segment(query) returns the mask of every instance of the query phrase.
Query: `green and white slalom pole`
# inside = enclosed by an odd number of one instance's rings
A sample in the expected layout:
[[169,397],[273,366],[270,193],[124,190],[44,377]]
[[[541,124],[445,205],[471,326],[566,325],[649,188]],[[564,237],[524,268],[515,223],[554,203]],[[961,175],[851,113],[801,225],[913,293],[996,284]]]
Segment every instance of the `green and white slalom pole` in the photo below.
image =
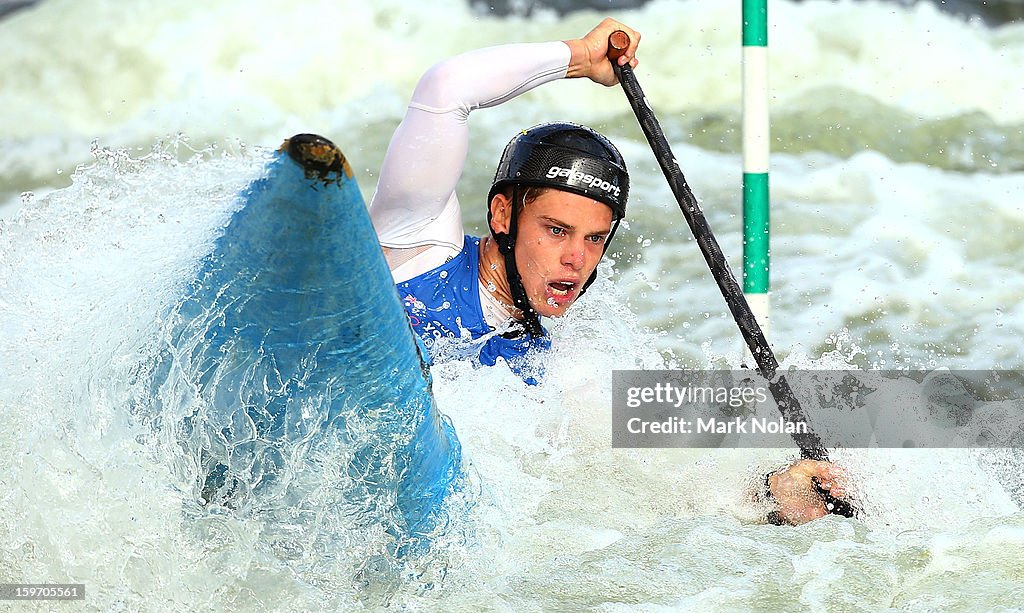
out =
[[742,0],[742,32],[743,116],[742,120],[743,152],[743,294],[766,336],[769,331],[769,169],[770,142],[769,137],[767,27],[767,0]]

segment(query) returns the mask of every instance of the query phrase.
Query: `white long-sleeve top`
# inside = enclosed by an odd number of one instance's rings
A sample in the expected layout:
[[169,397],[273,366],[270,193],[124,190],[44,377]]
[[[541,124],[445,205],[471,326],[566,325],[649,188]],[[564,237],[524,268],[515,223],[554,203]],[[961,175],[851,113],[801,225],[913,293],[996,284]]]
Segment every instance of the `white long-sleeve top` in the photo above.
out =
[[486,48],[460,55],[436,64],[423,75],[415,90],[405,116],[393,135],[380,172],[377,188],[370,205],[370,214],[381,245],[390,249],[389,261],[395,283],[405,281],[444,263],[463,248],[464,231],[460,207],[455,191],[466,162],[469,141],[468,118],[472,111],[501,104],[537,86],[566,76],[571,54],[568,45],[562,42],[505,45]]

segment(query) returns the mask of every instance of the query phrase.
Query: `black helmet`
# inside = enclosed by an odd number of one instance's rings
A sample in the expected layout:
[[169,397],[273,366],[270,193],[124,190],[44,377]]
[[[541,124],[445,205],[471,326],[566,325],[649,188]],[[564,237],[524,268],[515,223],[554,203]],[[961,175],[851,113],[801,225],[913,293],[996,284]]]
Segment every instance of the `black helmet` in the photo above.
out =
[[606,203],[612,210],[615,221],[624,218],[629,189],[629,178],[625,163],[620,153],[606,137],[586,126],[567,122],[553,122],[538,125],[523,131],[510,141],[503,152],[488,197],[488,208],[494,195],[510,185],[549,187],[582,195]]
[[[629,189],[629,178],[625,163],[620,153],[606,137],[586,126],[568,122],[552,122],[538,125],[523,131],[510,141],[503,152],[488,197],[488,226],[491,221],[490,204],[496,194],[511,186],[513,190],[510,226],[508,234],[491,232],[506,262],[506,271],[515,304],[523,313],[527,330],[536,337],[542,333],[538,317],[529,304],[514,257],[519,212],[526,187],[546,187],[575,193],[604,203],[612,209],[613,223],[604,247],[605,252],[625,212]],[[581,296],[596,278],[596,268],[579,292]]]

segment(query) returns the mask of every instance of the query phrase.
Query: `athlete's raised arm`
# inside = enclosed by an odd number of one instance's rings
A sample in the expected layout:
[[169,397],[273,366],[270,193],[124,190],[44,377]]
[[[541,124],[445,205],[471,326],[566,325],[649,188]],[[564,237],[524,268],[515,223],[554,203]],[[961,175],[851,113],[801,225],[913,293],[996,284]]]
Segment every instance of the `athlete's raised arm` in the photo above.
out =
[[455,188],[464,168],[468,146],[468,117],[473,110],[497,105],[543,83],[565,77],[571,54],[565,42],[506,45],[482,49],[457,56],[435,65],[423,75],[413,95],[405,116],[393,136],[385,157],[377,187],[370,206],[371,216],[382,245],[387,248],[405,249],[431,245],[449,246],[457,252],[462,246],[463,229]]

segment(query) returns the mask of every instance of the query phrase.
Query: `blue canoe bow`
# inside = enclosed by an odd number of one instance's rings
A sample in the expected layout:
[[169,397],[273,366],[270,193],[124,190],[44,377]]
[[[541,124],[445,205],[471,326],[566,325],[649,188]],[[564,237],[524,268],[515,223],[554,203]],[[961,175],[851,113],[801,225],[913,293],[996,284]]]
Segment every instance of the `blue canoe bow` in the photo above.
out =
[[333,143],[317,135],[301,134],[285,141],[261,175],[240,194],[241,203],[178,308],[179,321],[172,342],[177,364],[176,376],[185,378],[203,410],[190,414],[181,433],[186,446],[199,451],[202,499],[231,507],[247,495],[281,496],[295,449],[311,445],[328,431],[351,447],[348,476],[357,486],[352,493],[366,505],[390,509],[391,529],[414,537],[434,531],[442,505],[461,477],[461,449],[451,424],[439,414],[433,398],[425,350],[412,332],[349,163]]

